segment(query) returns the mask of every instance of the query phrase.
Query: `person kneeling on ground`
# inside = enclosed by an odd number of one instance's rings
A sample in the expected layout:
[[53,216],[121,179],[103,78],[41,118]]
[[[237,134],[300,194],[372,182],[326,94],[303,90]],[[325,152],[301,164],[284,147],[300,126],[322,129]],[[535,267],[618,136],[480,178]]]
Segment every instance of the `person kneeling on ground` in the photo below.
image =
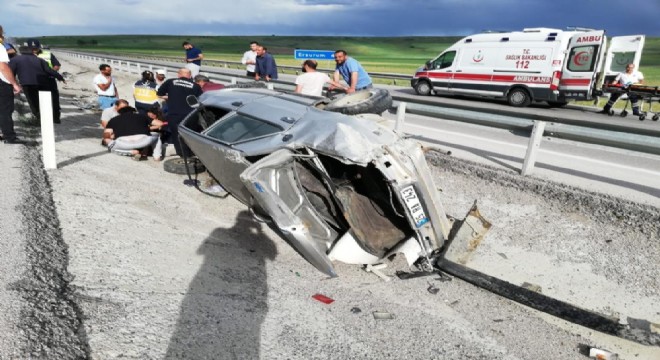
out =
[[108,138],[104,138],[104,142],[107,146],[109,151],[122,155],[132,155],[133,160],[145,160],[151,149],[154,161],[160,161],[162,156],[162,146],[159,134],[152,134],[150,130],[153,127],[159,127],[163,125],[160,120],[152,120],[145,115],[135,113],[135,109],[129,106],[119,109],[119,115],[111,119],[106,126],[104,133],[108,133]]

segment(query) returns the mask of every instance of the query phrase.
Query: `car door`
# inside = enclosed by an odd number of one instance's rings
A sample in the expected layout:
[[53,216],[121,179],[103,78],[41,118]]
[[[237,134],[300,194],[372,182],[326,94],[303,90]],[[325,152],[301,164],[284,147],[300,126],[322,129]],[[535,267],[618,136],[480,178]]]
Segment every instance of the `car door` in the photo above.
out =
[[604,51],[606,44],[605,32],[601,30],[597,31],[582,32],[571,37],[563,66],[561,79],[559,85],[559,90],[565,99],[571,99],[586,100],[591,98],[596,80],[604,57]]
[[428,77],[431,81],[433,85],[433,89],[437,92],[451,92],[451,85],[454,74],[454,64],[456,59],[457,51],[455,50],[451,50],[443,53],[435,59],[429,62],[427,67],[428,69]]
[[304,190],[299,181],[299,171],[296,164],[297,155],[288,149],[282,149],[274,152],[251,165],[240,175],[240,179],[258,204],[270,217],[286,240],[310,263],[320,271],[335,278],[336,273],[327,253],[333,242],[337,239],[339,234],[323,220],[321,216],[307,198]]
[[626,65],[630,63],[634,64],[636,69],[639,69],[639,64],[641,59],[642,51],[645,41],[645,35],[633,35],[631,36],[621,36],[612,38],[605,60],[605,64],[603,70],[607,81],[609,76],[613,79],[619,72],[625,72]]

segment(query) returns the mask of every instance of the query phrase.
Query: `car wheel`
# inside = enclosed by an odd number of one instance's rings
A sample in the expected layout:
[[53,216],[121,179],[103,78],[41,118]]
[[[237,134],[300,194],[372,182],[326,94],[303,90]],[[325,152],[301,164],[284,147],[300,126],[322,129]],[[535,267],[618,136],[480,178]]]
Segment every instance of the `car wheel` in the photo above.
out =
[[553,108],[559,107],[563,107],[567,105],[569,103],[565,101],[547,101],[548,105]]
[[508,96],[507,95],[508,102],[511,106],[518,107],[528,107],[531,103],[531,97],[525,89],[521,88],[515,88],[510,90]]
[[421,95],[426,96],[430,95],[432,89],[430,84],[426,81],[419,81],[415,86],[414,88],[417,93],[417,94]]
[[353,115],[367,113],[381,114],[392,106],[392,98],[388,90],[378,89],[373,89],[363,90],[334,99],[329,102],[325,108],[328,111],[337,112],[349,115]]
[[225,89],[238,88],[267,88],[267,84],[265,82],[259,81],[250,81],[248,82],[242,82],[234,84],[227,85],[226,84]]
[[[166,172],[183,175],[187,175],[186,164],[183,158],[173,158],[175,159],[170,159],[163,162],[163,167]],[[190,174],[197,174],[205,171],[206,169],[202,163],[198,159],[193,157],[187,159],[188,167]]]

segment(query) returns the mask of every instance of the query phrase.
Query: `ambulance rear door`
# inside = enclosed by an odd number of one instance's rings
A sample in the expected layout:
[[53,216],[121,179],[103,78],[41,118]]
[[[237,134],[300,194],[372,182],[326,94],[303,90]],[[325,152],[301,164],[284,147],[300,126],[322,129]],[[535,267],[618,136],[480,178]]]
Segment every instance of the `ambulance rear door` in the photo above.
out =
[[559,91],[565,99],[587,100],[591,98],[595,83],[604,55],[604,50],[606,46],[606,39],[604,30],[581,32],[573,36],[570,40],[563,66],[561,79],[559,85]]
[[632,62],[635,66],[635,69],[638,70],[643,48],[645,41],[645,35],[634,35],[630,36],[612,37],[605,61],[605,65],[603,69],[605,76],[606,76],[605,81],[607,83],[611,82],[616,75],[621,72],[625,72],[626,65]]

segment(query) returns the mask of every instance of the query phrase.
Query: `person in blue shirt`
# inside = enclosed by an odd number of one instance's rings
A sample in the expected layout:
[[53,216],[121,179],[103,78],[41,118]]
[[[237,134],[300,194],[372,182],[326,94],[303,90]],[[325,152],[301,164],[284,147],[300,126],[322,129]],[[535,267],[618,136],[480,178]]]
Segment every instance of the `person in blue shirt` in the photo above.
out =
[[[346,50],[337,50],[335,53],[336,68],[334,74],[334,81],[339,84],[340,75],[349,86],[341,88],[348,93],[352,93],[360,90],[369,89],[373,87],[371,79],[366,71],[358,61],[351,57],[348,57]],[[337,88],[337,87],[331,84],[330,90]]]
[[182,43],[182,45],[186,52],[186,56],[185,60],[187,64],[186,68],[190,69],[192,77],[198,75],[201,67],[201,62],[203,58],[203,52],[199,49],[194,47],[194,45],[186,41]]
[[262,46],[258,46],[256,52],[257,50],[257,55],[255,67],[255,80],[259,80],[262,79],[266,81],[274,80],[278,78],[277,66],[273,57],[267,52],[267,48]]

